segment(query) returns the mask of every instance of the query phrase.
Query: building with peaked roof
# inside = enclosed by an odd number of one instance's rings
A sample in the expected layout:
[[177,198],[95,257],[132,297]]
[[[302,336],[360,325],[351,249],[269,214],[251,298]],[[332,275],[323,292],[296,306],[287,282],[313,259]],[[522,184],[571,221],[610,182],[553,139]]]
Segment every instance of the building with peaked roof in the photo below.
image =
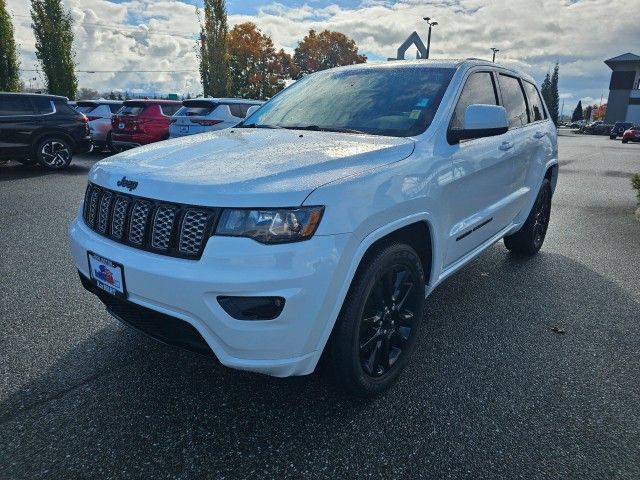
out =
[[626,121],[640,124],[640,56],[630,53],[626,53],[609,59],[604,62],[612,71],[609,89],[608,104],[604,122],[613,123],[617,121]]

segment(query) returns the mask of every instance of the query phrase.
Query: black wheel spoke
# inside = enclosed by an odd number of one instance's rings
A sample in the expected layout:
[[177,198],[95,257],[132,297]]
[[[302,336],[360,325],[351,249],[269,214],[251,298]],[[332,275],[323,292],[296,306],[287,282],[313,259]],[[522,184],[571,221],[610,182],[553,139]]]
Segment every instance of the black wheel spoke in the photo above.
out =
[[413,283],[407,283],[406,285],[407,289],[404,295],[400,301],[397,305],[398,310],[401,310],[406,302],[413,287]]
[[379,340],[380,334],[379,332],[375,332],[371,337],[371,338],[362,344],[360,346],[360,350],[365,352],[369,350],[376,342],[378,338]]
[[392,296],[392,300],[395,301],[397,300],[401,293],[401,287],[407,274],[406,270],[403,270],[398,272],[397,271],[395,281],[393,287],[394,291]]

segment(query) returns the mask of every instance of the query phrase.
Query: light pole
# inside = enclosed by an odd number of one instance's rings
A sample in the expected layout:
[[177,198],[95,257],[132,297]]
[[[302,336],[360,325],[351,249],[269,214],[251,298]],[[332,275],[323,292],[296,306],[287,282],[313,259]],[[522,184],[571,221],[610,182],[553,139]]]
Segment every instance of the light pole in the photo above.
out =
[[495,57],[497,52],[499,52],[499,49],[495,48],[496,47],[491,47],[492,52],[493,50],[493,55],[492,62],[496,63],[495,62]]
[[430,17],[423,17],[423,19],[427,22],[429,26],[427,44],[426,55],[426,59],[430,58],[429,57],[430,49],[431,35],[432,27],[438,25],[438,22],[434,21],[433,20],[432,22]]

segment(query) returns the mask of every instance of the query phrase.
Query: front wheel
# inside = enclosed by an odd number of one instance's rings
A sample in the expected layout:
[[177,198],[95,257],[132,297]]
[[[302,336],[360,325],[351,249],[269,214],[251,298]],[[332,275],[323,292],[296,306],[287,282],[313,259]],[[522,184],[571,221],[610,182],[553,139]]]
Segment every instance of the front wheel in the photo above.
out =
[[393,243],[377,251],[359,270],[349,291],[328,347],[330,367],[337,382],[350,393],[362,397],[371,397],[381,394],[393,385],[404,368],[415,345],[423,315],[425,278],[420,259],[415,250],[408,245],[400,243]]
[[608,137],[612,140],[615,140],[617,137],[614,135],[610,135],[610,137]]
[[628,144],[628,140],[624,139],[623,138],[622,143],[626,144],[627,142]]
[[511,252],[527,256],[535,255],[540,249],[544,241],[550,220],[551,206],[552,190],[550,181],[545,178],[540,189],[534,205],[521,229],[517,233],[504,237],[504,243],[507,249]]
[[68,142],[60,138],[50,137],[39,141],[36,147],[36,156],[38,163],[44,167],[51,170],[59,170],[67,168],[71,162],[73,154],[73,151]]

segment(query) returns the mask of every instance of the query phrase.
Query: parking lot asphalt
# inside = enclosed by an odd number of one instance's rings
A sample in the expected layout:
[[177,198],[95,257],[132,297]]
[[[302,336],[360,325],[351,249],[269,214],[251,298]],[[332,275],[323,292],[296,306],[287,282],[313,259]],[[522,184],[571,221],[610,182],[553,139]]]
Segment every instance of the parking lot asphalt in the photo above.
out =
[[525,260],[510,256],[501,241],[436,289],[426,302],[426,323],[409,366],[394,389],[373,402],[355,401],[338,394],[325,373],[282,380],[230,370],[209,359],[164,346],[116,323],[93,296],[83,290],[71,261],[66,231],[84,193],[87,172],[99,155],[78,157],[66,172],[52,173],[12,163],[0,165],[0,373],[0,478],[509,478],[640,479],[640,223],[634,217],[635,200],[628,178],[640,169],[640,146],[598,137],[569,135],[560,137],[560,178],[553,204],[552,221],[544,247],[537,257]]

